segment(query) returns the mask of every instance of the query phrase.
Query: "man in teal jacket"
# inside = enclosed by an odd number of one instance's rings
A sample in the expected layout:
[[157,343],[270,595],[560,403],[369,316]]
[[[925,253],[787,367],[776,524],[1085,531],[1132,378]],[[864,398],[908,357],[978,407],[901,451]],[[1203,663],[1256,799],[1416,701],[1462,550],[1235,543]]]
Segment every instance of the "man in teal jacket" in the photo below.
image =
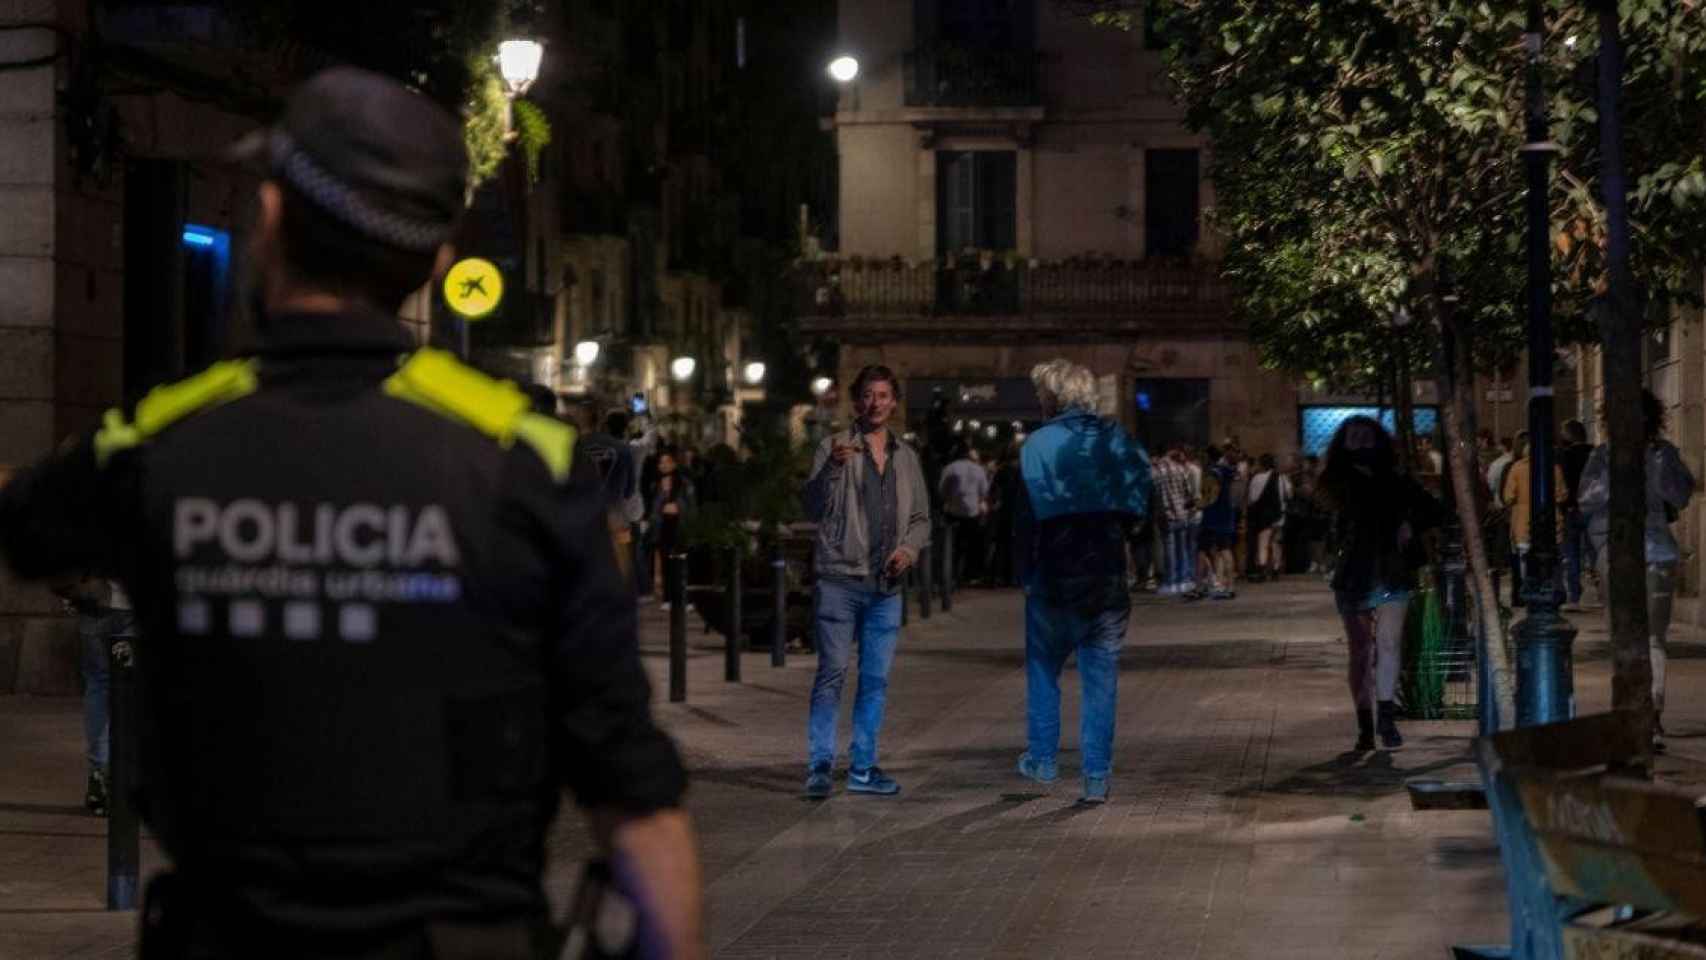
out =
[[1085,803],[1102,803],[1108,798],[1117,693],[1117,661],[1129,620],[1130,602],[1126,587],[1126,530],[1145,516],[1152,487],[1147,453],[1116,424],[1094,414],[1095,380],[1087,368],[1058,359],[1036,366],[1031,376],[1048,422],[1028,439],[1021,453],[1021,492],[1015,535],[1019,579],[1026,593],[1027,751],[1019,760],[1020,774],[1043,783],[1056,780],[1060,726],[1059,675],[1069,654],[1077,653],[1083,691],[1081,738]]

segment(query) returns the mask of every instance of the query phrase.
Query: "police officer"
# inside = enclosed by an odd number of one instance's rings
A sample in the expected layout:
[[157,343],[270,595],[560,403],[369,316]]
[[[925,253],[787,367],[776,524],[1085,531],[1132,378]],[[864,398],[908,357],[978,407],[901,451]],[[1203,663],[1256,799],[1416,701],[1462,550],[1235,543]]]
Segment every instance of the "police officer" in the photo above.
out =
[[0,492],[0,551],[19,577],[44,578],[90,568],[119,578],[138,615],[142,720],[140,809],[176,871],[149,884],[145,957],[537,957],[556,950],[541,884],[546,834],[565,784],[586,811],[620,885],[639,907],[642,956],[700,955],[699,878],[678,752],[649,716],[649,687],[637,656],[635,606],[618,573],[595,476],[574,458],[573,430],[532,412],[522,391],[415,344],[393,317],[405,296],[445,269],[466,180],[458,125],[429,101],[378,75],[342,67],[316,75],[292,98],[280,123],[245,145],[265,166],[251,248],[264,304],[257,349],[107,414],[98,432],[19,475]]

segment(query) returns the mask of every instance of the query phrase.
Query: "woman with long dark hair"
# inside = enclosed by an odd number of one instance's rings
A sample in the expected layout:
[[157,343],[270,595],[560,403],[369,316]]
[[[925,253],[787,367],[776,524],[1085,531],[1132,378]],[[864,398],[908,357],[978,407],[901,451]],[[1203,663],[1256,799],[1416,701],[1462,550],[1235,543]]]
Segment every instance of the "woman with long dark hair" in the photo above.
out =
[[1320,500],[1335,514],[1332,543],[1339,556],[1332,584],[1349,645],[1349,684],[1357,715],[1359,734],[1355,750],[1374,750],[1377,723],[1382,746],[1393,750],[1404,742],[1395,724],[1395,700],[1407,606],[1425,558],[1420,535],[1444,522],[1444,508],[1412,478],[1399,471],[1391,438],[1376,420],[1358,416],[1344,421],[1330,444],[1318,487]]

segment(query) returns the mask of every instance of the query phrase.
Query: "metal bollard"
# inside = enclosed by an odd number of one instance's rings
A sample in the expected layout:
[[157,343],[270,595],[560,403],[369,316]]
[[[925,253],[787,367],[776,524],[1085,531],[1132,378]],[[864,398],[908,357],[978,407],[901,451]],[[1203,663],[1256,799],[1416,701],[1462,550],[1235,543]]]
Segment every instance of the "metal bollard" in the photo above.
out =
[[926,546],[921,551],[914,568],[919,581],[918,597],[920,620],[928,620],[931,615],[931,592],[933,588],[931,564],[932,560],[932,550]]
[[686,602],[686,554],[674,553],[667,556],[665,575],[670,607],[669,634],[669,698],[671,702],[685,702],[687,689]]
[[951,522],[944,524],[943,530],[941,564],[941,608],[944,613],[952,611],[952,593],[957,587],[954,574],[954,527]]
[[778,542],[773,548],[771,564],[773,571],[773,617],[771,627],[771,667],[781,667],[786,665],[786,603],[787,595],[786,560],[782,545]]
[[137,812],[132,802],[138,765],[136,717],[136,676],[131,635],[109,638],[109,780],[107,866],[107,910],[125,911],[137,909],[140,859],[140,832]]
[[741,646],[743,642],[741,565],[743,553],[738,546],[730,549],[730,566],[727,589],[728,630],[725,648],[725,682],[741,682]]

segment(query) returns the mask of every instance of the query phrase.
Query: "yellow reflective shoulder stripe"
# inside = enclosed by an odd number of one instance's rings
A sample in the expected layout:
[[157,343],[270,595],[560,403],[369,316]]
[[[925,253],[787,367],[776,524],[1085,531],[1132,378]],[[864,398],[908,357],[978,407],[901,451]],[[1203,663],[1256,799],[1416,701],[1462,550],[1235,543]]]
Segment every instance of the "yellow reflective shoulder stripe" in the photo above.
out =
[[152,389],[137,406],[135,425],[144,438],[152,436],[171,424],[194,413],[215,407],[253,392],[257,385],[254,360],[232,360],[217,363],[200,373],[185,380]]
[[567,479],[572,465],[573,451],[576,435],[574,429],[552,418],[529,412],[520,417],[515,425],[515,436],[534,449],[545,463],[556,482],[561,483]]
[[388,396],[423,407],[447,418],[463,422],[508,448],[518,438],[538,453],[558,483],[566,479],[571,466],[575,431],[554,419],[532,413],[530,400],[513,382],[492,378],[462,363],[453,354],[434,348],[423,348],[412,354],[382,386]]
[[216,407],[254,392],[258,385],[254,360],[245,359],[222,361],[185,380],[154,388],[138,403],[134,422],[127,422],[119,409],[108,409],[93,442],[97,463],[104,466],[113,453],[139,445],[173,424],[196,413]]
[[414,353],[383,385],[388,395],[429,408],[441,414],[464,422],[506,446],[512,441],[515,421],[530,409],[529,399],[512,383],[492,378],[463,364],[448,352],[432,348],[424,348]]

